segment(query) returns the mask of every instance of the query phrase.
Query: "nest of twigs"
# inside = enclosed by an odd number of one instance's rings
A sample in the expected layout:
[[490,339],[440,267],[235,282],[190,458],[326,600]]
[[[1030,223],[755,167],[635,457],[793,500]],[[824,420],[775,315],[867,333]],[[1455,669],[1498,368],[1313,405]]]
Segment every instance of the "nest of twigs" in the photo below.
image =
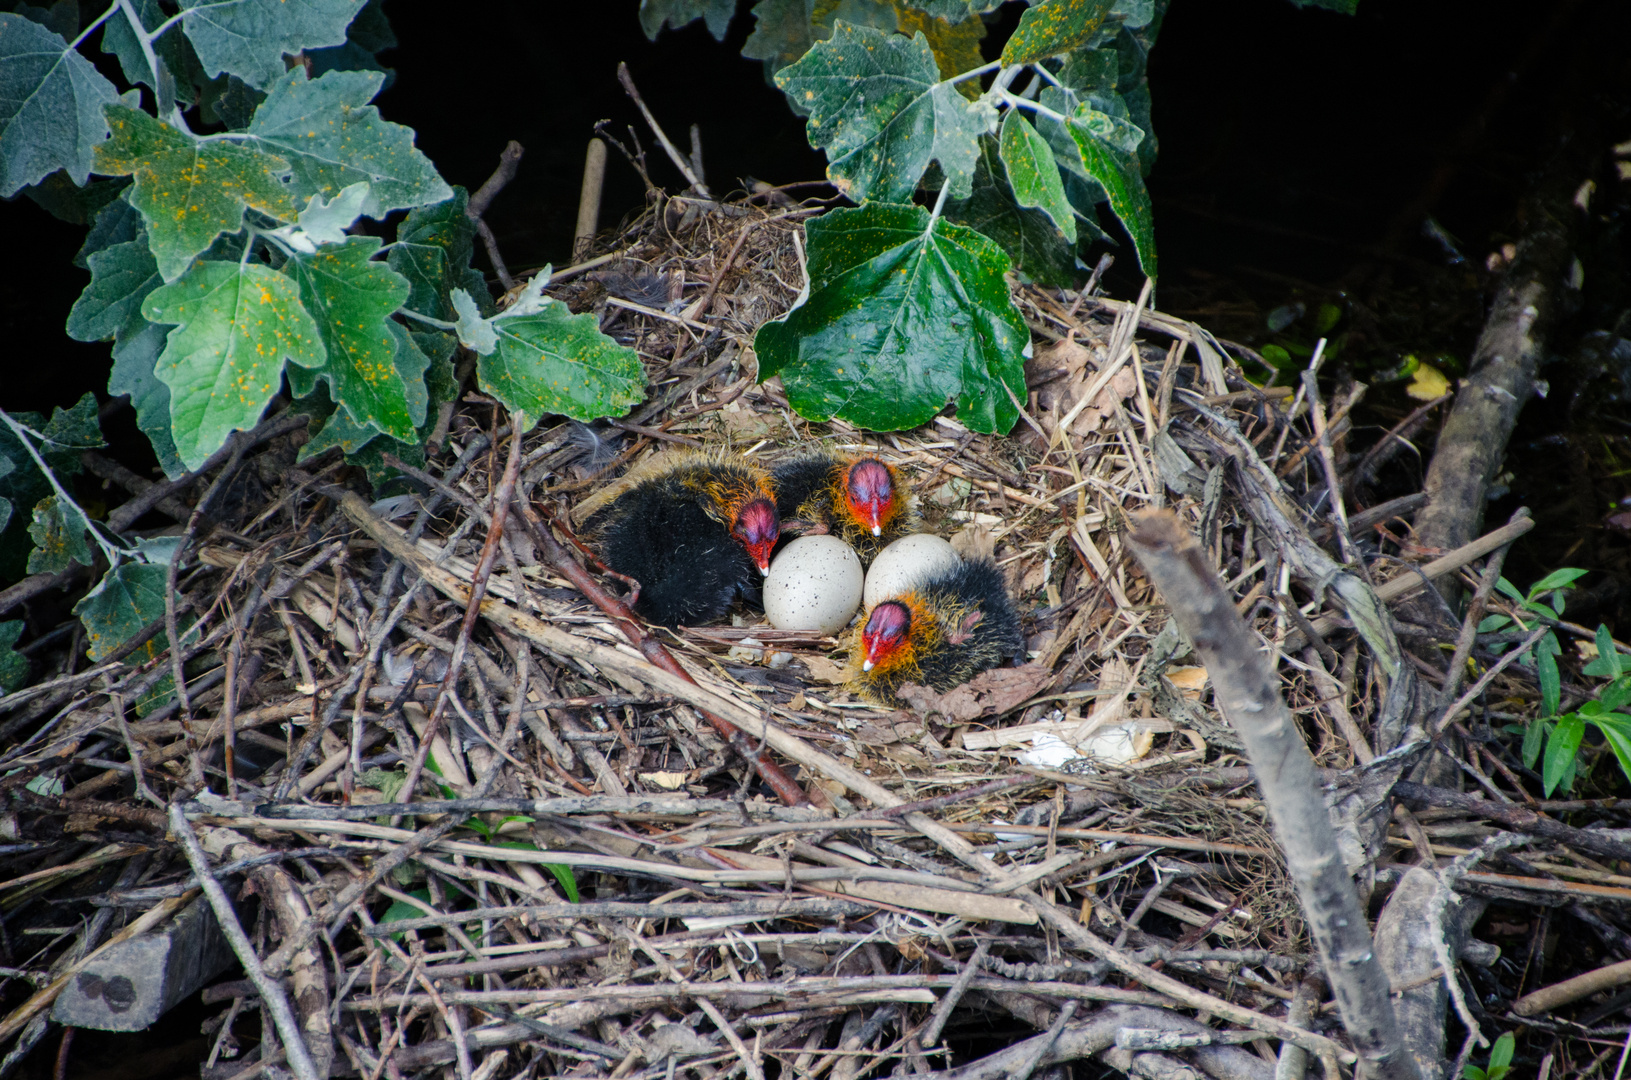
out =
[[[1035,335],[1027,419],[1010,437],[977,436],[946,415],[917,430],[880,435],[802,420],[754,369],[752,333],[797,297],[802,207],[676,199],[652,205],[597,260],[561,275],[549,289],[643,357],[651,396],[626,419],[588,426],[549,419],[516,447],[499,408],[473,392],[460,403],[439,456],[372,506],[360,473],[336,458],[293,464],[305,430],[280,415],[240,438],[227,468],[167,493],[184,513],[214,483],[179,580],[187,693],[151,708],[172,660],[142,653],[89,668],[54,605],[31,611],[35,686],[0,701],[10,833],[2,859],[7,1049],[24,1054],[44,1037],[53,1001],[109,942],[158,929],[198,900],[201,870],[219,880],[262,971],[213,976],[205,1078],[301,1074],[291,1031],[279,1031],[279,994],[317,1074],[369,1076],[1021,1076],[1092,1058],[1096,1070],[1190,1066],[1218,1076],[1269,1076],[1275,1039],[1339,1060],[1344,1036],[1320,995],[1308,938],[1241,752],[1124,540],[1129,510],[1170,505],[1196,533],[1253,628],[1282,661],[1283,691],[1320,766],[1352,776],[1420,717],[1383,714],[1389,679],[1370,644],[1311,587],[1289,543],[1336,552],[1339,523],[1376,580],[1424,581],[1393,506],[1332,521],[1328,473],[1351,462],[1345,404],[1256,388],[1206,330],[1128,301],[1023,287],[1017,297]],[[769,630],[756,615],[676,634],[634,626],[569,545],[572,506],[643,456],[676,446],[721,446],[766,463],[814,440],[876,452],[908,473],[931,529],[996,557],[1022,613],[1031,662],[896,713],[865,705],[843,688],[843,641]],[[1433,846],[1435,810],[1388,827],[1386,812],[1360,835],[1361,880],[1381,898],[1403,863],[1466,851]],[[1564,902],[1590,869],[1566,852],[1552,859],[1551,894],[1476,874],[1486,892]],[[495,491],[517,493],[503,534],[489,530]],[[1164,1048],[1117,1045],[1126,1029],[1166,1033]],[[1490,689],[1532,694],[1510,668]],[[1450,574],[1489,547],[1427,570]],[[1072,754],[1037,757],[1051,738]]]

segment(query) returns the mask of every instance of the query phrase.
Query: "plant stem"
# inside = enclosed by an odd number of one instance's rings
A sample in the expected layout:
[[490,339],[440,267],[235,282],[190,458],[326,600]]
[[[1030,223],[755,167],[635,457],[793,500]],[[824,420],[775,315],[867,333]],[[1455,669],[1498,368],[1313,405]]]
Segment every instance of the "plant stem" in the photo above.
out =
[[157,35],[149,36],[131,0],[118,0],[116,5],[124,14],[133,34],[142,51],[153,80],[152,88],[154,96],[156,115],[163,118],[169,113],[176,112],[178,123],[182,130],[187,130],[185,123],[180,121],[179,112],[175,107],[173,93],[167,94],[163,91],[164,80],[161,74],[160,64],[152,45]]
[[980,76],[991,71],[999,69],[1002,65],[1000,61],[993,61],[943,81],[945,85],[954,85]]
[[931,227],[935,220],[939,218],[948,195],[951,181],[949,177],[943,184],[936,201],[931,214]]
[[101,536],[92,520],[60,484],[54,472],[35,449],[27,436],[32,435],[44,442],[55,441],[15,420],[5,409],[0,409],[0,420],[9,426],[19,441],[41,471],[60,500],[67,505],[73,507],[87,526],[87,530],[113,566],[117,566],[124,556],[124,551],[107,543]]
[[69,49],[77,50],[80,46],[96,28],[100,26],[122,7],[122,0],[116,0],[113,4],[82,31],[69,45]]
[[1048,117],[1060,123],[1069,123],[1069,118],[1047,107],[1012,94],[1004,90],[999,93],[999,100],[1012,107],[1018,107],[1028,109],[1039,115]]
[[394,313],[446,331],[457,331],[457,323],[449,322],[424,315],[404,307]]

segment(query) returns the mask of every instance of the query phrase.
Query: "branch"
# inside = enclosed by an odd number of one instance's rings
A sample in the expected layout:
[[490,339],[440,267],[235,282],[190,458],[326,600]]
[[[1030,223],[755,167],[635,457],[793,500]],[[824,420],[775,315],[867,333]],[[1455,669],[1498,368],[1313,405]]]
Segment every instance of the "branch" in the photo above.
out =
[[1416,1080],[1421,1074],[1399,1041],[1387,980],[1375,955],[1363,910],[1342,860],[1310,754],[1247,625],[1237,613],[1199,544],[1169,511],[1141,513],[1128,541],[1147,573],[1170,607],[1181,631],[1191,641],[1213,681],[1217,703],[1245,745],[1341,1013],[1342,1019],[1359,1055],[1363,1076]]
[[690,163],[668,138],[643,100],[629,74],[626,63],[619,62],[617,75],[626,92],[638,107],[647,123],[670,158],[698,194],[705,198],[713,197],[701,177],[697,175]]

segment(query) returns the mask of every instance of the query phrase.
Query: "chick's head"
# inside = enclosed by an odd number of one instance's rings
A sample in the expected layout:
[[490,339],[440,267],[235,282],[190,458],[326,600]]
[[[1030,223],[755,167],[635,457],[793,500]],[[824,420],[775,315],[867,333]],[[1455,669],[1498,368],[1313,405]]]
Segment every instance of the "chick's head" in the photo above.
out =
[[910,607],[900,599],[879,603],[872,611],[862,631],[862,672],[870,672],[876,669],[887,671],[912,663],[915,650],[912,640],[914,617]]
[[863,458],[851,465],[844,479],[843,495],[845,506],[875,537],[882,534],[885,523],[900,510],[901,498],[893,472],[886,464],[874,458]]
[[740,507],[731,526],[731,534],[750,554],[762,574],[768,575],[771,553],[780,536],[779,516],[773,500],[765,497],[760,497],[747,502]]

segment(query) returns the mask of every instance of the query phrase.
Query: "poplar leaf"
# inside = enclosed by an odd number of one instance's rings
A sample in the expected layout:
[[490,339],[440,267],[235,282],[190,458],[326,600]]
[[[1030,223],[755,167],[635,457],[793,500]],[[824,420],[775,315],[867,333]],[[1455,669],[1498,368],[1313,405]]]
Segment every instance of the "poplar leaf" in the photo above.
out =
[[382,262],[369,261],[382,245],[378,237],[358,236],[319,248],[314,254],[293,254],[282,271],[298,283],[301,305],[316,324],[327,355],[321,366],[290,369],[291,385],[298,396],[310,395],[319,379],[328,383],[330,396],[359,424],[371,424],[400,441],[412,440],[415,427],[424,420],[425,399],[422,380],[413,398],[395,363],[400,344],[389,316],[400,308],[409,291],[409,283]]
[[102,109],[119,99],[115,87],[59,35],[20,14],[0,13],[0,197],[7,198],[62,168],[76,185],[85,185],[92,167],[94,150],[110,131]]
[[368,104],[381,89],[386,75],[377,71],[331,71],[309,82],[298,65],[271,83],[246,132],[248,142],[288,162],[291,174],[290,191],[300,200],[316,194],[332,200],[353,183],[369,183],[360,213],[378,220],[391,210],[435,204],[452,196],[452,190],[440,177],[431,161],[413,145],[414,133],[410,128],[383,120],[376,107]]
[[[1011,187],[994,137],[982,138],[981,158],[977,164],[971,198],[947,202],[944,215],[951,221],[968,226],[998,243],[1011,259],[1016,270],[1038,283],[1059,287],[1071,287],[1077,275],[1075,250],[1046,212],[1020,206]],[[1089,222],[1084,223],[1094,234],[1101,235]]]
[[954,398],[959,421],[974,431],[1007,433],[1019,417],[1009,393],[1024,394],[1023,357],[1030,335],[1004,280],[1011,263],[995,241],[913,205],[871,203],[858,208],[832,211],[808,223],[808,298],[783,319],[762,325],[755,339],[762,379],[779,373],[792,405],[805,417],[822,422],[834,416],[874,430],[896,430],[924,423]]
[[437,204],[412,210],[397,228],[397,239],[388,256],[390,267],[409,281],[411,290],[405,306],[416,313],[450,322],[458,317],[452,298],[453,289],[462,288],[473,297],[488,298],[484,277],[470,267],[476,228],[466,213],[468,198],[463,188],[456,188],[451,197]]
[[24,620],[0,621],[0,691],[11,693],[23,688],[30,672],[30,665],[27,657],[13,650],[26,624]]
[[27,567],[29,573],[60,573],[76,562],[87,567],[93,563],[92,549],[86,535],[89,525],[80,509],[71,502],[64,502],[54,494],[42,500],[34,509],[29,533],[36,547],[29,557]]
[[699,18],[704,20],[708,30],[716,41],[723,41],[736,6],[736,0],[640,0],[639,18],[642,29],[649,40],[654,40],[665,27],[678,30]]
[[477,360],[480,387],[500,400],[508,409],[536,418],[546,413],[558,413],[583,421],[621,414],[644,397],[646,377],[636,352],[599,332],[597,318],[589,313],[573,315],[562,301],[549,300],[536,312],[515,316],[502,314],[488,321],[496,346]]
[[292,279],[259,263],[199,262],[179,280],[153,291],[143,305],[143,316],[151,322],[180,324],[170,331],[155,371],[171,392],[171,426],[178,454],[189,469],[196,469],[234,430],[252,428],[280,385],[286,359],[309,369],[323,365],[327,356],[319,328],[301,304],[298,286]]
[[1068,52],[1089,41],[1097,32],[1114,5],[1114,0],[1041,0],[1022,14],[1018,25],[1004,47],[1001,57],[1003,65],[1028,64],[1044,58]]
[[346,39],[348,26],[365,0],[180,0],[184,28],[208,76],[212,78],[226,72],[261,90],[286,72],[285,55],[297,55],[306,49],[341,45]]
[[1077,238],[1074,213],[1066,197],[1058,167],[1049,144],[1017,110],[1011,110],[1004,120],[1001,131],[1000,154],[1010,186],[1019,205],[1044,211],[1068,241],[1073,245]]
[[796,63],[778,72],[774,80],[801,111],[808,112],[807,137],[811,144],[828,152],[828,178],[853,200],[908,201],[932,159],[937,161],[951,184],[951,197],[964,198],[970,194],[979,136],[996,129],[997,111],[988,102],[965,100],[950,83],[943,82],[927,39],[920,31],[911,38],[838,21],[830,40],[815,45]]
[[[167,588],[167,566],[126,561],[111,569],[98,585],[75,605],[73,610],[86,628],[88,653],[93,663],[103,659],[152,623],[165,615]],[[130,657],[131,662],[138,663],[157,658],[168,646],[168,636],[162,630]]]
[[1115,145],[1099,137],[1088,125],[1087,119],[1092,112],[1085,104],[1067,125],[1079,152],[1080,160],[1087,173],[1104,188],[1112,209],[1132,239],[1142,272],[1149,278],[1157,278],[1157,267],[1153,225],[1153,208],[1142,178],[1137,158]]
[[166,282],[172,282],[186,270],[193,257],[208,248],[218,235],[240,231],[246,206],[283,221],[295,221],[298,209],[278,177],[289,170],[285,161],[226,140],[201,140],[165,124],[139,110],[116,104],[106,109],[114,136],[96,148],[96,171],[102,174],[135,176],[127,199],[141,212],[158,269]]

